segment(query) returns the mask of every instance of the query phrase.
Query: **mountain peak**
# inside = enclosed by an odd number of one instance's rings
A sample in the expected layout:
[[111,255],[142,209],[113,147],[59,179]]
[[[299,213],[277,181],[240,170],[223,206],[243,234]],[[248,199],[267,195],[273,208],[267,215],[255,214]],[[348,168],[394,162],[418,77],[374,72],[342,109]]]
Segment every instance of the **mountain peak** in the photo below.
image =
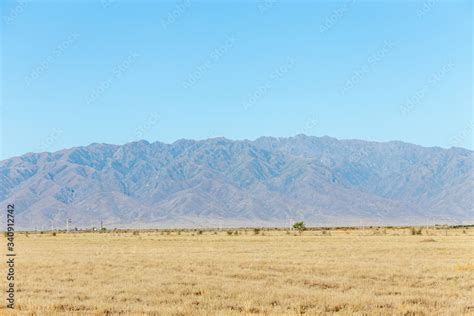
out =
[[196,225],[216,219],[250,225],[255,221],[276,225],[286,224],[288,219],[301,219],[316,225],[342,225],[359,224],[361,220],[371,224],[435,223],[473,221],[472,185],[474,176],[472,151],[460,149],[427,148],[399,142],[378,143],[355,140],[338,140],[327,136],[317,137],[300,134],[290,138],[260,137],[253,141],[235,141],[222,137],[200,140],[180,139],[171,144],[141,140],[120,146],[95,143],[88,146],[72,148],[53,153],[30,154],[0,161],[0,200],[14,202],[19,209],[18,218],[19,227],[29,228],[40,225],[61,224],[67,218],[72,218],[78,227],[93,225],[102,220],[110,226],[120,227],[181,225],[192,222]]

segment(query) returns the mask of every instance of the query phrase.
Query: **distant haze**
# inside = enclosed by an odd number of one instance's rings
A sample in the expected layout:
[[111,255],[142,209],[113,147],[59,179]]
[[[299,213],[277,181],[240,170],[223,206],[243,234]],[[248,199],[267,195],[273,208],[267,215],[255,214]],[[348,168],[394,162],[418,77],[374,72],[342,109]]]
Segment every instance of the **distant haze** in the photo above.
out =
[[106,228],[123,227],[213,227],[238,226],[287,226],[292,220],[304,220],[309,225],[374,225],[464,223],[474,222],[473,200],[474,192],[473,151],[459,148],[428,148],[400,142],[381,143],[300,135],[288,138],[261,137],[253,141],[237,141],[221,138],[202,140],[180,140],[170,144],[141,141],[123,145],[93,144],[52,153],[33,153],[0,161],[0,200],[2,204],[15,203],[17,212],[17,227],[33,229],[64,228],[67,218],[71,218],[72,226],[83,227],[99,226],[102,220]]

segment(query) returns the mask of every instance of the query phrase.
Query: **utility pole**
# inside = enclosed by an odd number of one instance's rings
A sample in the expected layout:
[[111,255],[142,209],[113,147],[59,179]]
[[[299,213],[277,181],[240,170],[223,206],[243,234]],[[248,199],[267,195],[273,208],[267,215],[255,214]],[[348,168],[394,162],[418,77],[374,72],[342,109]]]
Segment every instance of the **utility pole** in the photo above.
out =
[[67,221],[67,233],[69,233],[69,226],[72,222],[70,218],[68,218]]

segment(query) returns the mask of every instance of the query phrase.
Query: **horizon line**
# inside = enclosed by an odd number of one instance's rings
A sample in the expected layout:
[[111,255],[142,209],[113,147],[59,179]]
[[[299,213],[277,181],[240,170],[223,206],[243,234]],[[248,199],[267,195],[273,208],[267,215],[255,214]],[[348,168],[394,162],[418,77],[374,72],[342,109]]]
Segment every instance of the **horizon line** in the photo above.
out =
[[338,138],[327,135],[318,136],[314,135],[309,135],[302,133],[300,133],[293,136],[289,136],[283,137],[262,135],[254,139],[234,139],[223,136],[218,136],[200,139],[182,138],[177,139],[172,142],[164,142],[159,140],[151,141],[144,139],[140,139],[126,142],[121,144],[117,144],[101,142],[93,142],[86,145],[80,145],[68,147],[53,151],[32,152],[32,151],[22,154],[0,159],[0,162],[15,158],[19,158],[24,156],[38,154],[51,154],[69,150],[76,148],[87,148],[96,145],[115,146],[119,147],[131,144],[144,142],[150,145],[158,143],[166,145],[173,145],[181,141],[187,141],[202,142],[221,139],[233,142],[254,142],[262,138],[282,139],[303,138],[303,137],[310,138],[324,139],[325,138],[341,142],[348,141],[357,141],[369,143],[384,144],[395,143],[399,143],[407,145],[416,146],[428,149],[435,149],[450,150],[459,149],[474,152],[474,150],[468,148],[455,146],[448,147],[436,146],[429,146],[412,143],[400,140],[391,140],[381,141],[352,138]]

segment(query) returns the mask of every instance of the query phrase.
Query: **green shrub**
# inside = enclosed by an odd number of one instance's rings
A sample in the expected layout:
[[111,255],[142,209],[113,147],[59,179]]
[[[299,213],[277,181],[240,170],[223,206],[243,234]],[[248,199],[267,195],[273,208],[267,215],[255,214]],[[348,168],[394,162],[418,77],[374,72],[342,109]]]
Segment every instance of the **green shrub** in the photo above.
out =
[[299,231],[300,232],[305,231],[303,230],[307,230],[306,229],[305,225],[303,221],[299,221],[301,222],[297,222],[293,224],[293,229],[295,229]]

